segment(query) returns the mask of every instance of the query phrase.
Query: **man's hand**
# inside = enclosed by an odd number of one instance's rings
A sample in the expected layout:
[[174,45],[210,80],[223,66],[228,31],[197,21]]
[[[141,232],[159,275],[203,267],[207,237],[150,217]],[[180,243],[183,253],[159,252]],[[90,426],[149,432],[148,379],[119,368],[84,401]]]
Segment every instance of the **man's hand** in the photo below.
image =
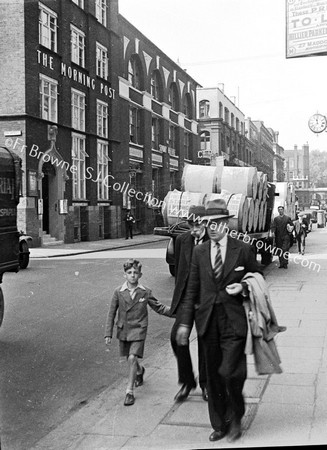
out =
[[190,329],[189,327],[184,325],[180,325],[177,330],[176,335],[176,340],[177,344],[181,346],[185,346],[188,345],[188,341],[190,333]]
[[243,291],[243,287],[241,283],[234,283],[227,286],[226,285],[226,289],[225,289],[228,294],[234,296],[239,294]]
[[111,342],[111,337],[106,337],[105,340],[106,345],[109,345]]

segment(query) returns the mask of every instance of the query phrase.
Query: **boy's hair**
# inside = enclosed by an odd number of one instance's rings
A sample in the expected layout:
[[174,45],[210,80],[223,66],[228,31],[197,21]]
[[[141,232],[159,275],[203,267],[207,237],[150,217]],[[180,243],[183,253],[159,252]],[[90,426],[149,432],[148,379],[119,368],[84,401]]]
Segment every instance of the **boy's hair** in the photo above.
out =
[[123,264],[124,270],[125,272],[133,267],[133,268],[139,270],[137,271],[141,272],[142,266],[142,265],[138,260],[134,259],[129,259]]

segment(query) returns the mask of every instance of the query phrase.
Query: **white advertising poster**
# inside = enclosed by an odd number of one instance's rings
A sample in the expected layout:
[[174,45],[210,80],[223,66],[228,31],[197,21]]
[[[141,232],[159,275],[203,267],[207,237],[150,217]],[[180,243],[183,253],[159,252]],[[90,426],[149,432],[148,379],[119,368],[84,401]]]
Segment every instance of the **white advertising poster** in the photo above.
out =
[[308,56],[327,53],[327,0],[286,0],[286,57],[290,58]]

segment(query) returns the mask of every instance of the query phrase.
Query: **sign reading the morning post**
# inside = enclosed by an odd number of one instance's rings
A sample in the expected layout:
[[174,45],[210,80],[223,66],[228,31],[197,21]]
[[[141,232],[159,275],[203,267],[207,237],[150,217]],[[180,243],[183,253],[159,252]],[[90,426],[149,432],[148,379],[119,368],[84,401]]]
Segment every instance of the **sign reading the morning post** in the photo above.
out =
[[300,57],[318,55],[327,55],[327,0],[286,0],[286,58]]

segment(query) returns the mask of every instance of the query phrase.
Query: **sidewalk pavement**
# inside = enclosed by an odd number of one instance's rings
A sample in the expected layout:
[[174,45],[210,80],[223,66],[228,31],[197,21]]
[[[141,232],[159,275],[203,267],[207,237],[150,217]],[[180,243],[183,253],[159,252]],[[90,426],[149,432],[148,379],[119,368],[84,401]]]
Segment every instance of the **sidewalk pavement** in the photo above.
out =
[[162,240],[168,240],[170,237],[151,234],[147,235],[136,235],[131,239],[120,238],[95,241],[86,241],[70,244],[52,244],[37,248],[30,248],[30,258],[46,258],[67,256],[104,251],[126,248],[127,247],[136,246],[145,244],[158,242]]
[[[280,325],[287,325],[287,331],[279,334],[276,340],[282,363],[283,373],[270,376],[260,376],[256,374],[252,356],[248,357],[248,377],[244,391],[247,408],[242,423],[244,432],[241,439],[232,444],[225,439],[214,443],[209,442],[208,438],[212,430],[208,418],[207,403],[202,400],[200,388],[195,389],[184,403],[175,404],[173,398],[178,389],[176,363],[169,342],[165,343],[155,355],[142,361],[146,369],[144,385],[136,389],[134,406],[127,407],[123,405],[125,393],[126,379],[121,380],[101,393],[37,443],[34,450],[117,450],[143,450],[156,449],[165,450],[285,446],[322,445],[327,443],[327,303],[326,299],[327,281],[327,229],[317,229],[307,237],[307,253],[303,257],[298,255],[294,245],[288,270],[279,270],[276,259],[265,270],[266,280],[269,286],[272,303]],[[196,337],[193,329],[191,337],[192,356],[196,367]],[[309,260],[321,265],[320,271],[308,268]]]

